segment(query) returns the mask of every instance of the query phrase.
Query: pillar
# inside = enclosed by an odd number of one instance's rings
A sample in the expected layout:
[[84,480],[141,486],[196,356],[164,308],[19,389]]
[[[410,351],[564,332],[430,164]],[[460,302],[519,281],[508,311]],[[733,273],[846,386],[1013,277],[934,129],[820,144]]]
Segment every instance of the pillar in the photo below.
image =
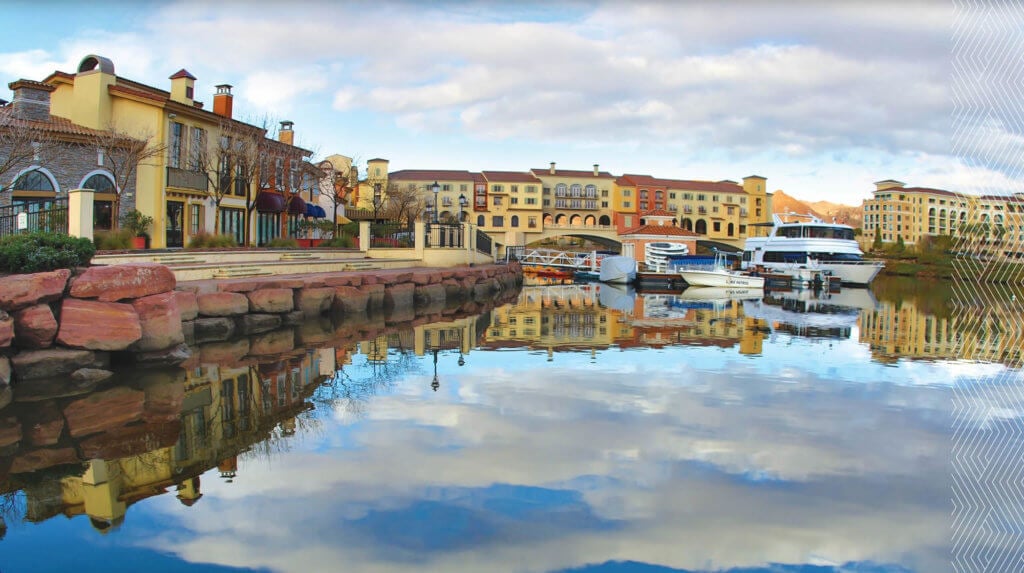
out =
[[359,221],[359,250],[364,253],[368,251],[371,242],[370,229],[370,221]]
[[90,189],[73,189],[68,192],[68,235],[93,240],[93,215],[94,191]]
[[414,239],[415,257],[422,261],[424,257],[424,252],[426,245],[425,228],[425,224],[421,219],[417,219],[414,223]]

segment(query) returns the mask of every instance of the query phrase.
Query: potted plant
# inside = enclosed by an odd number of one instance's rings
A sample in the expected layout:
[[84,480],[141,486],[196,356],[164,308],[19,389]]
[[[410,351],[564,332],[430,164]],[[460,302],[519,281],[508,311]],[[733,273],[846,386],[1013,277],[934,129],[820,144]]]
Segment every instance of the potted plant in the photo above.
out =
[[147,232],[154,222],[153,217],[144,214],[136,210],[130,210],[123,215],[121,225],[123,229],[129,232],[133,238],[133,247],[136,249],[146,249]]

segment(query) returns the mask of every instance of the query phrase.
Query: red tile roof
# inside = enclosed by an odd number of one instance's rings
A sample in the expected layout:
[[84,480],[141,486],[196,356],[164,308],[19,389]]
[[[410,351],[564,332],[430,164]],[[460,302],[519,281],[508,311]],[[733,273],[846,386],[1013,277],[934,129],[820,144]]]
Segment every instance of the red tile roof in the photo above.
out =
[[874,191],[875,194],[882,193],[920,193],[941,195],[948,196],[957,196],[955,197],[965,196],[965,194],[948,191],[944,190],[918,187],[892,187]]
[[731,193],[745,193],[744,189],[736,183],[689,180],[680,180],[656,178],[648,175],[630,174],[624,174],[622,178],[632,182],[635,185],[661,186],[670,189],[690,191],[709,191]]
[[677,214],[673,212],[667,210],[661,209],[655,209],[644,212],[639,215],[642,217],[652,216],[657,217],[667,217],[674,218]]
[[[48,121],[44,121],[20,119],[13,116],[13,106],[8,105],[0,108],[0,118],[5,118],[3,126],[24,127],[58,135],[89,137],[97,137],[105,134],[106,132],[85,127],[74,123],[67,119],[51,115]],[[124,140],[130,140],[126,136]]]
[[554,174],[550,173],[550,168],[533,168],[529,170],[536,176],[577,177],[604,178],[614,178],[614,176],[608,172],[602,171],[599,171],[597,176],[593,171],[556,169]]
[[619,234],[623,236],[630,235],[649,235],[672,236],[699,237],[699,234],[676,226],[664,225],[642,225]]
[[409,180],[422,180],[471,181],[475,179],[469,171],[461,170],[402,170],[389,173],[389,179],[402,181]]
[[535,183],[541,183],[541,180],[536,177],[531,173],[525,172],[503,171],[483,171],[482,174],[484,178],[491,182],[512,182]]
[[184,78],[188,79],[195,80],[197,79],[185,69],[183,68],[168,78],[171,79],[177,79]]

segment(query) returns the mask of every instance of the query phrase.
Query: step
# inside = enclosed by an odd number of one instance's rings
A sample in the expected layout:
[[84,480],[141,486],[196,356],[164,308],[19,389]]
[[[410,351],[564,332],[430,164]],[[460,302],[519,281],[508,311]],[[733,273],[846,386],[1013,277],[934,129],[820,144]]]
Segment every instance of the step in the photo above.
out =
[[205,259],[190,255],[171,255],[173,256],[153,257],[153,261],[162,264],[201,264],[205,262]]
[[272,275],[273,272],[262,267],[258,266],[232,266],[217,270],[213,273],[212,278],[216,279],[237,278]]
[[318,260],[322,257],[318,254],[305,252],[287,252],[289,253],[284,253],[280,256],[280,260],[284,261],[295,260]]

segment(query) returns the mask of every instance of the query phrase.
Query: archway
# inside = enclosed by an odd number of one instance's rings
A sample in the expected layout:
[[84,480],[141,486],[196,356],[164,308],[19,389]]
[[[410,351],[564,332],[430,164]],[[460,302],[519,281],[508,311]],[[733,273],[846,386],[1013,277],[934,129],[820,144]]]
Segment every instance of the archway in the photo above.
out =
[[544,215],[542,220],[544,225],[546,226],[550,226],[553,222],[553,217],[550,213]]
[[556,215],[554,220],[554,224],[558,226],[563,226],[566,222],[567,216],[564,214],[559,213],[561,214]]
[[592,215],[589,215],[584,218],[584,225],[588,227],[592,227],[596,225],[596,217]]
[[707,234],[707,222],[703,219],[697,219],[694,231],[699,234]]
[[519,218],[517,215],[513,215],[510,219],[510,226],[514,228],[520,227],[519,226]]
[[681,227],[686,230],[691,231],[693,231],[693,221],[689,218],[684,218],[681,223]]
[[602,215],[599,219],[599,225],[602,226],[611,226],[611,221],[608,215]]
[[727,236],[731,237],[734,236],[734,224],[730,222],[727,227]]
[[569,219],[569,226],[574,227],[579,226],[582,219],[580,215],[576,214],[573,214]]

